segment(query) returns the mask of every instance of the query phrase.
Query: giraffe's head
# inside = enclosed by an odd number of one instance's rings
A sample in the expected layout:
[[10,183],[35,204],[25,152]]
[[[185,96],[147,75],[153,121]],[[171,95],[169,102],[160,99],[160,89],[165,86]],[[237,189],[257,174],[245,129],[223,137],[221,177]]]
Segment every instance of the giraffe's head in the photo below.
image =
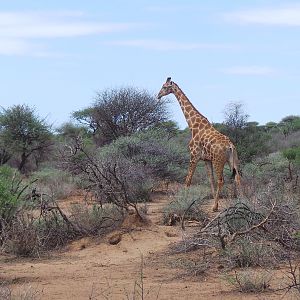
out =
[[158,94],[157,98],[160,99],[160,98],[169,94],[173,92],[173,89],[174,85],[172,81],[171,82],[171,77],[168,77],[166,81],[163,85],[161,89]]

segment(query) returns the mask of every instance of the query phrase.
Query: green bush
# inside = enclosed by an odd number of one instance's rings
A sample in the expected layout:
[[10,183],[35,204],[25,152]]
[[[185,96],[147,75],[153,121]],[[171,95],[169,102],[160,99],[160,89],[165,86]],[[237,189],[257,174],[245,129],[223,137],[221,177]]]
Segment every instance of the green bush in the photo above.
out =
[[174,139],[168,137],[163,130],[155,129],[142,132],[126,137],[121,137],[109,145],[101,148],[101,155],[105,157],[106,156],[112,155],[124,157],[136,164],[142,164],[154,178],[159,179],[177,181],[181,181],[186,175],[186,171],[189,160],[189,155],[185,147],[183,147]]
[[300,164],[300,147],[295,147],[293,148],[289,148],[282,151],[283,156],[289,161],[291,161],[295,163]]
[[59,169],[51,168],[44,168],[32,174],[31,178],[37,179],[36,186],[38,191],[45,194],[49,195],[56,199],[62,199],[67,197],[72,194],[72,193],[77,187],[75,180],[68,172]]
[[[0,221],[5,223],[10,222],[13,218],[17,210],[22,203],[21,197],[25,188],[26,187],[22,184],[22,180],[18,171],[7,166],[1,166],[0,169]],[[1,230],[1,224],[0,226],[0,232]]]
[[259,187],[266,183],[271,179],[277,177],[281,175],[285,172],[287,165],[287,161],[280,152],[274,152],[263,158],[258,158],[254,159],[251,163],[247,163],[243,168],[243,176],[246,178],[256,179],[260,181]]
[[241,268],[252,267],[258,267],[274,265],[275,263],[275,248],[273,249],[271,245],[265,242],[256,242],[246,238],[240,238],[237,242],[230,245],[222,254],[228,265],[234,268],[237,267]]

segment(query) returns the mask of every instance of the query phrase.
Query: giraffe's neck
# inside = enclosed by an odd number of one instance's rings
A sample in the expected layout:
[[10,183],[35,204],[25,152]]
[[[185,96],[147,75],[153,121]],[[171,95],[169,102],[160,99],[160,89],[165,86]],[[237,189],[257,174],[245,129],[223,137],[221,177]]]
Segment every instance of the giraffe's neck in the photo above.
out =
[[[198,122],[197,127],[205,126],[207,124],[211,125],[210,124],[206,117],[205,117],[200,113],[198,111],[193,105],[184,93],[179,87],[177,84],[173,83],[174,84],[173,93],[176,97],[180,105],[185,117],[189,127],[192,130],[194,126],[195,122]],[[200,120],[200,125],[199,123]]]

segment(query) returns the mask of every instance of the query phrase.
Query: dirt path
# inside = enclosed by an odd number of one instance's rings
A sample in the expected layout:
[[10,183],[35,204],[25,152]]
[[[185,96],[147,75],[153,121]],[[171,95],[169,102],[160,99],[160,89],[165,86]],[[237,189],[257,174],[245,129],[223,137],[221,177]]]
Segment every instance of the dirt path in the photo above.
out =
[[[141,299],[141,297],[133,298],[139,293],[144,292],[145,299],[258,299],[256,295],[244,296],[238,293],[232,293],[219,274],[213,274],[202,279],[181,277],[182,271],[170,267],[166,262],[168,258],[166,251],[171,244],[181,239],[181,232],[178,228],[161,225],[163,206],[171,199],[166,195],[159,195],[149,205],[148,214],[152,224],[146,226],[133,226],[132,230],[126,225],[127,232],[123,232],[121,241],[116,245],[110,245],[107,240],[99,242],[95,239],[87,238],[74,242],[62,253],[57,253],[48,259],[36,260],[20,259],[16,260],[1,258],[0,263],[1,277],[13,283],[12,287],[14,291],[27,289],[30,285],[33,290],[39,290],[38,299]],[[140,285],[143,281],[143,288],[138,287],[135,283]],[[271,297],[259,299],[277,299]]]

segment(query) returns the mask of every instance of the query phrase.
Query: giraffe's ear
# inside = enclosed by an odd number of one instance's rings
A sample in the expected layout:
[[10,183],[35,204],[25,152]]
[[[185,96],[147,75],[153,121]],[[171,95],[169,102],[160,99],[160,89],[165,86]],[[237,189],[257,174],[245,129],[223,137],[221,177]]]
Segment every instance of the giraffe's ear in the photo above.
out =
[[171,81],[171,77],[168,77],[166,81],[166,83],[170,82]]

